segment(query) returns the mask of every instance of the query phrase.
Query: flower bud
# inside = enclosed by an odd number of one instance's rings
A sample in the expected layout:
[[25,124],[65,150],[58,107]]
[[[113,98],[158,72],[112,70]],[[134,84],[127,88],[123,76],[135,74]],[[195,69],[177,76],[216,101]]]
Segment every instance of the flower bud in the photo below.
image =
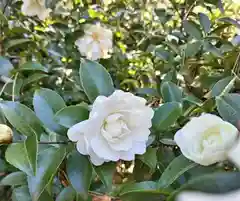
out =
[[0,124],[0,144],[10,144],[12,141],[13,133],[11,128],[4,124]]

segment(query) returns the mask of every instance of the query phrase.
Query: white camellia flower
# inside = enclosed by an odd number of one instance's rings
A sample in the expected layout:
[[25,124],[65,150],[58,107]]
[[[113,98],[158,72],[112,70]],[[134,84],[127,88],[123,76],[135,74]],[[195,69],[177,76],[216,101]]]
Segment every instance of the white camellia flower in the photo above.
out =
[[112,41],[112,31],[108,29],[101,27],[100,24],[96,24],[98,25],[85,25],[85,30],[84,28],[85,35],[77,40],[75,44],[78,48],[81,54],[91,60],[96,60],[100,58],[108,58],[110,57],[109,53],[112,49],[113,44]]
[[28,16],[33,16],[37,15],[41,21],[42,20],[43,20],[50,16],[49,15],[51,11],[51,9],[45,7],[45,0],[23,0],[22,11],[22,13]]
[[240,199],[240,190],[224,194],[213,194],[198,192],[183,192],[178,195],[176,201],[239,201]]
[[108,97],[102,96],[98,96],[94,102],[90,114],[89,119],[81,122],[71,127],[68,131],[68,136],[71,141],[77,142],[77,149],[81,154],[90,156],[90,159],[94,165],[100,165],[108,161],[117,161],[120,159],[128,161],[134,160],[136,154],[143,154],[146,150],[146,143],[150,134],[149,128],[152,126],[151,120],[154,113],[152,109],[146,105],[146,100],[140,97],[134,96],[133,94],[119,90],[116,90],[113,94]]
[[228,153],[228,158],[233,162],[240,168],[240,138],[235,145]]
[[223,120],[219,117],[215,115],[209,114],[202,114],[201,116],[192,118],[186,125],[175,134],[174,139],[176,143],[180,148],[184,156],[193,161],[199,164],[206,166],[213,164],[217,162],[223,161],[227,159],[227,152],[233,145],[236,140],[238,135],[238,131],[236,127],[229,123]]

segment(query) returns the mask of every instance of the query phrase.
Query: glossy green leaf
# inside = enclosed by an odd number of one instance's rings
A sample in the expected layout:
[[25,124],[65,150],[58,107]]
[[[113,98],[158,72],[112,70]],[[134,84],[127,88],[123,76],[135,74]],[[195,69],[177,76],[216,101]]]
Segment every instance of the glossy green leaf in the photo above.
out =
[[102,95],[107,96],[111,95],[114,91],[114,89],[113,82],[110,75],[103,66],[98,63],[88,60],[84,60],[81,64],[79,72],[80,76],[80,78],[84,91],[91,102],[95,100],[97,96]]
[[27,184],[27,177],[25,173],[20,171],[16,172],[14,172],[9,174],[2,179],[0,183],[2,185],[14,186],[23,185]]
[[26,85],[32,84],[41,80],[44,78],[49,77],[47,76],[49,75],[45,74],[36,73],[30,76],[24,80],[23,87],[28,86]]
[[19,70],[24,71],[38,71],[47,72],[47,69],[39,63],[35,62],[27,62],[20,66]]
[[64,188],[58,196],[57,195],[56,201],[74,201],[76,196],[76,192],[71,186],[67,186],[69,187]]
[[[220,95],[225,89],[231,81],[233,78],[233,76],[230,76],[226,77],[218,81],[213,87],[210,92],[210,97],[215,97]],[[230,87],[233,88],[233,86]],[[233,84],[234,86],[234,83]]]
[[8,21],[6,17],[2,12],[0,9],[0,24],[5,25],[3,24],[8,24]]
[[197,166],[197,164],[184,157],[185,156],[181,155],[177,157],[168,165],[168,166],[162,174],[158,182],[158,187],[161,188],[166,188],[168,187],[177,179],[183,174],[189,170]]
[[163,82],[161,86],[161,92],[164,102],[180,102],[180,103],[182,102],[182,98],[183,94],[182,89],[175,84],[176,83],[170,82]]
[[196,177],[189,181],[180,188],[175,191],[172,195],[168,197],[167,201],[175,201],[175,198],[178,193],[185,190],[199,191],[209,193],[225,193],[239,189],[240,187],[239,178],[240,180],[240,173],[238,172],[217,172],[219,173],[214,173],[208,174],[201,176]]
[[80,154],[76,151],[73,151],[69,156],[67,162],[67,174],[72,186],[84,200],[85,199],[88,197],[88,192],[91,182],[92,172],[92,168],[91,164],[87,158],[87,157],[84,156]]
[[206,33],[208,33],[210,30],[211,26],[211,22],[208,17],[208,16],[203,13],[199,13],[198,15],[200,20],[201,25],[203,29],[205,32]]
[[37,162],[38,148],[38,144],[37,135],[33,134],[35,135],[29,136],[28,136],[26,140],[25,139],[24,144],[27,156],[32,170],[34,175],[36,174]]
[[31,162],[30,162],[28,157],[27,156],[27,152],[25,148],[24,143],[15,143],[17,144],[13,144],[9,145],[5,153],[5,155],[6,161],[15,167],[24,172],[28,175],[33,175],[33,172],[31,166]]
[[0,75],[3,75],[8,77],[8,75],[9,77],[11,72],[14,68],[13,65],[11,63],[7,58],[0,56]]
[[12,39],[7,42],[5,46],[5,49],[8,50],[9,48],[13,48],[13,47],[22,45],[26,43],[30,43],[34,42],[30,39],[24,38],[20,38],[18,39]]
[[148,147],[146,152],[142,155],[141,154],[138,158],[144,163],[149,166],[149,167],[153,172],[156,168],[157,162],[157,150],[156,148]]
[[182,108],[180,103],[174,102],[170,102],[162,105],[155,111],[154,116],[152,120],[152,124],[155,129],[161,131],[161,130],[165,130],[174,124],[179,117],[181,116],[182,112]]
[[31,197],[29,193],[28,187],[29,186],[25,185],[14,189],[12,193],[12,201],[32,201]]
[[202,38],[202,34],[201,30],[200,30],[198,25],[192,21],[184,20],[183,22],[183,26],[186,33],[187,33],[194,38],[198,39],[199,40],[203,39]]
[[76,106],[71,106],[65,107],[57,112],[55,116],[54,115],[54,120],[59,124],[67,128],[69,128],[74,125],[78,123],[87,119],[88,119],[89,113],[89,112],[85,107],[78,105],[74,105]]
[[156,56],[162,60],[167,61],[169,61],[173,59],[173,57],[172,53],[166,50],[162,47],[160,46],[161,47],[156,47],[155,51],[154,52],[155,56]]
[[217,109],[219,113],[224,120],[228,121],[233,124],[237,126],[237,124],[240,119],[240,95],[235,93],[230,93],[232,94],[223,95],[225,96],[216,97],[216,101]]
[[186,45],[185,52],[185,56],[186,58],[190,57],[194,57],[200,50],[202,46],[202,45],[201,41],[193,41],[195,42],[187,43]]
[[42,121],[45,126],[51,130],[52,130],[56,132],[61,132],[63,129],[63,127],[58,124],[54,120],[54,115],[60,110],[65,107],[66,107],[65,103],[61,96],[54,91],[49,89],[43,88],[40,89],[35,91],[34,95],[33,102],[34,109],[38,118]]
[[57,148],[53,147],[51,147],[40,152],[38,156],[38,164],[37,168],[36,175],[28,178],[28,184],[30,189],[30,193],[32,197],[33,201],[37,201],[44,191],[55,175],[59,167],[64,159],[66,155],[66,148],[64,147]]
[[42,124],[31,109],[22,104],[17,102],[8,101],[4,101],[0,103],[0,106],[4,114],[7,119],[12,125],[15,128],[22,134],[29,136],[36,134],[37,134],[39,138],[41,134],[44,133],[44,128],[43,130]]
[[94,167],[95,170],[97,174],[105,186],[106,187],[107,191],[110,191],[112,187],[113,181],[113,177],[116,170],[116,165],[115,163],[109,162],[110,163],[106,163],[100,166],[98,166]]

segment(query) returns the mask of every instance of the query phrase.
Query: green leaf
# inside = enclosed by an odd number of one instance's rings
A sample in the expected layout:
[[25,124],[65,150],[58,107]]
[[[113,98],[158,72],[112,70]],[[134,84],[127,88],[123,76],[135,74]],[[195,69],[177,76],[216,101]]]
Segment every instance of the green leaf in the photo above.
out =
[[33,102],[34,109],[38,118],[42,121],[45,126],[51,130],[55,131],[56,132],[61,132],[63,131],[63,127],[58,124],[54,120],[54,115],[60,110],[65,107],[66,107],[65,103],[61,96],[54,91],[49,89],[43,88],[40,89],[35,91],[34,95]]
[[67,128],[69,128],[74,125],[78,123],[87,119],[88,119],[89,113],[89,112],[84,106],[76,105],[75,106],[71,106],[65,107],[57,112],[55,116],[54,115],[54,120],[59,124]]
[[177,157],[170,163],[161,176],[158,182],[158,187],[161,188],[166,188],[168,187],[177,179],[183,174],[189,170],[197,166],[197,164],[189,160],[182,155],[181,155]]
[[176,122],[177,119],[181,116],[182,112],[182,108],[180,103],[174,102],[170,102],[162,105],[155,111],[154,116],[152,120],[152,124],[155,129],[161,131],[161,130],[165,130],[167,129]]
[[194,57],[200,50],[202,46],[202,42],[200,41],[194,41],[196,42],[187,43],[186,45],[185,52],[185,56],[186,58],[190,57]]
[[183,94],[182,89],[175,84],[176,83],[170,82],[163,82],[163,84],[161,86],[161,92],[164,102],[180,102],[180,103],[182,102],[182,98]]
[[91,102],[93,102],[96,98],[96,97],[100,95],[107,96],[111,95],[114,91],[113,81],[112,80],[110,75],[105,68],[101,65],[95,62],[88,60],[84,60],[81,64],[79,72],[80,76],[80,78],[84,91]]
[[150,181],[143,181],[145,182],[136,183],[124,186],[120,193],[120,197],[122,201],[144,201],[148,200],[161,201],[165,201],[167,196],[169,195],[169,192],[161,190],[157,190],[157,187],[156,182]]
[[12,201],[32,201],[31,197],[29,193],[28,187],[29,186],[25,185],[14,189],[12,193]]
[[44,78],[49,77],[47,76],[49,75],[45,74],[36,73],[30,76],[24,80],[23,87],[24,87],[35,82],[37,82]]
[[4,14],[3,14],[1,10],[0,11],[0,24],[4,25],[7,24],[8,24],[8,20]]
[[208,17],[208,16],[203,13],[199,13],[198,16],[199,14],[200,23],[202,27],[206,34],[207,33],[210,31],[211,26],[211,22]]
[[223,96],[220,96],[216,97],[216,101],[217,109],[219,113],[224,120],[228,121],[236,126],[237,126],[237,124],[240,119],[240,95],[235,93],[231,93]]
[[174,201],[177,194],[182,191],[186,190],[199,191],[209,193],[219,193],[223,194],[232,191],[236,190],[240,188],[240,182],[239,184],[240,177],[240,173],[238,172],[220,172],[222,173],[217,172],[219,173],[215,173],[207,174],[202,176],[196,177],[191,180],[190,180],[180,188],[178,189],[168,197],[167,201]]
[[79,194],[83,199],[87,199],[88,195],[88,191],[91,183],[92,172],[92,168],[91,164],[88,159],[84,156],[80,154],[76,151],[73,151],[68,158],[67,163],[67,174],[72,186]]
[[113,177],[116,170],[116,164],[114,163],[108,162],[110,163],[104,163],[103,165],[94,167],[95,170],[97,174],[105,186],[108,192],[109,191],[110,191],[112,187]]
[[27,184],[27,178],[25,173],[20,171],[16,172],[14,172],[9,174],[2,179],[0,184],[3,185],[14,186],[23,185]]
[[8,101],[4,101],[0,103],[0,106],[4,114],[7,119],[12,125],[15,128],[21,133],[27,136],[31,136],[35,134],[35,132],[38,136],[38,139],[43,132],[44,134],[44,130],[39,119],[36,116],[32,110],[24,105],[17,102]]
[[25,148],[24,143],[15,143],[17,144],[13,144],[9,145],[5,153],[5,157],[8,163],[9,163],[20,170],[24,172],[28,175],[33,175],[33,170],[32,172],[31,164],[27,156],[27,152]]
[[20,38],[22,39],[14,39],[10,40],[6,43],[5,48],[7,50],[10,48],[17,46],[22,45],[26,43],[32,43],[34,42],[30,39],[24,38]]
[[66,155],[66,148],[64,147],[57,148],[53,147],[51,147],[40,152],[38,156],[38,165],[37,169],[36,176],[32,176],[28,178],[28,184],[30,189],[30,193],[33,201],[37,201],[53,178],[58,170],[59,167],[64,159]]
[[210,92],[210,98],[213,97],[219,96],[224,90],[226,88],[233,78],[233,76],[230,76],[226,77],[218,81],[213,87]]
[[11,72],[14,68],[10,61],[6,58],[1,56],[0,57],[0,75],[5,75],[3,76],[9,77],[11,73]]
[[156,170],[157,160],[157,148],[148,147],[146,152],[142,155],[141,155],[138,157],[141,161],[147,165],[148,165],[152,172],[154,172],[155,168]]
[[199,40],[203,39],[202,38],[202,34],[201,30],[200,30],[198,25],[192,21],[184,20],[183,22],[183,26],[186,33],[187,33],[194,38],[198,39]]
[[36,174],[37,162],[38,146],[37,134],[36,136],[35,134],[31,136],[28,136],[26,140],[25,139],[24,144],[25,148],[29,163],[30,163],[31,167],[32,170],[34,175]]
[[35,62],[28,62],[20,66],[19,70],[24,71],[37,71],[48,72],[46,68],[39,63]]
[[159,57],[160,59],[165,61],[168,62],[172,60],[173,58],[173,57],[172,53],[166,50],[161,46],[157,47],[156,48],[154,51],[155,56]]
[[76,196],[76,192],[71,186],[67,186],[69,187],[64,188],[58,196],[57,195],[56,201],[74,201],[74,200]]

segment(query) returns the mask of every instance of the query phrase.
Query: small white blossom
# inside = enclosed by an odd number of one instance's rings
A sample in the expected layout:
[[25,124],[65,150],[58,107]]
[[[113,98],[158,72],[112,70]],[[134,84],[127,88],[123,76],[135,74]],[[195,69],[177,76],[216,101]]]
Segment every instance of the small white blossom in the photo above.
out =
[[96,25],[85,25],[85,27],[84,31],[85,35],[77,40],[75,44],[78,48],[81,54],[91,60],[96,60],[100,58],[108,58],[110,57],[109,52],[111,52],[113,44],[112,41],[112,31],[108,29],[102,27],[98,24]]
[[229,123],[223,120],[219,117],[215,115],[209,114],[203,114],[199,117],[192,118],[190,122],[189,122],[181,129],[175,134],[174,139],[176,143],[180,148],[184,156],[193,161],[199,164],[206,166],[213,164],[217,162],[223,161],[227,159],[227,153],[234,144],[236,140],[238,135],[238,131],[236,127]]
[[45,7],[45,0],[23,0],[22,11],[22,13],[28,16],[38,16],[40,20],[45,20],[50,15],[51,9]]
[[90,156],[90,159],[94,165],[100,165],[108,161],[117,161],[120,159],[129,161],[134,159],[136,154],[143,154],[146,150],[146,143],[150,134],[149,128],[152,126],[151,120],[154,113],[152,109],[146,105],[146,100],[140,97],[134,96],[133,94],[119,90],[116,90],[110,97],[98,96],[93,104],[89,119],[81,122],[71,127],[68,131],[68,136],[71,141],[77,142],[77,149],[81,154]]

